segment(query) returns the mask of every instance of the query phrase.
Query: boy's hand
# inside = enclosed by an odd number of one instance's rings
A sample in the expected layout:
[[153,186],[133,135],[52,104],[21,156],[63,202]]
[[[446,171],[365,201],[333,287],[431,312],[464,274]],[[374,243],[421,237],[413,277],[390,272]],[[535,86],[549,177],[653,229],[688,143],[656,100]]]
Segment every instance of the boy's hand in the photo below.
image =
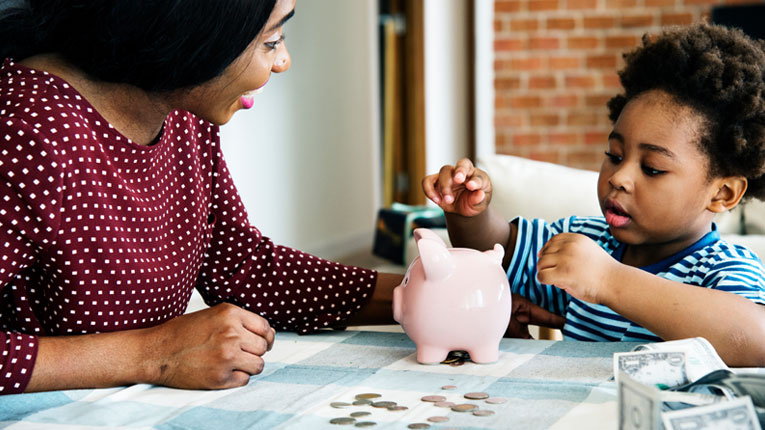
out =
[[533,337],[529,333],[528,325],[534,325],[557,329],[562,329],[565,323],[565,318],[550,312],[533,303],[520,294],[512,293],[512,308],[511,319],[504,335],[506,337],[529,339]]
[[588,237],[581,234],[571,233],[561,233],[551,238],[539,252],[537,266],[537,278],[541,283],[555,286],[567,292],[578,299],[596,304],[603,303],[603,295],[607,291],[606,287],[614,270],[620,264],[615,259]]
[[490,179],[485,172],[475,167],[469,159],[462,159],[457,162],[456,166],[446,165],[441,168],[439,173],[426,176],[422,182],[422,187],[426,196],[446,212],[471,217],[483,212],[490,202],[492,188]]

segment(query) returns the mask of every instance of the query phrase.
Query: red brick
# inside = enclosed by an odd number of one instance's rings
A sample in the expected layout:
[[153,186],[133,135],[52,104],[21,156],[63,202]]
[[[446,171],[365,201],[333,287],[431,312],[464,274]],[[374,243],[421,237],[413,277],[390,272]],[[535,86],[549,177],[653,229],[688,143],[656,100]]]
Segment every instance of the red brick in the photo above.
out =
[[608,142],[608,138],[609,132],[586,132],[584,140],[585,144],[590,145],[604,145]]
[[575,111],[567,114],[566,123],[569,126],[594,126],[598,125],[600,121],[600,117],[597,113],[590,111]]
[[645,6],[647,7],[654,8],[669,7],[674,6],[677,4],[677,0],[644,0],[645,2]]
[[533,76],[529,78],[528,85],[528,89],[553,89],[557,87],[557,83],[554,76],[547,75],[545,76]]
[[596,80],[594,76],[586,75],[580,76],[565,76],[565,88],[594,88],[596,84]]
[[572,30],[576,28],[576,20],[572,18],[547,18],[546,28],[549,30]]
[[522,96],[514,96],[510,98],[510,106],[514,108],[522,109],[540,107],[541,105],[541,99],[539,96],[527,95]]
[[520,88],[521,81],[519,77],[495,77],[495,89],[500,90],[516,90]]
[[511,66],[511,60],[509,59],[495,59],[494,62],[494,70],[498,72],[506,70],[510,68]]
[[639,39],[637,36],[627,35],[623,35],[621,36],[610,36],[606,37],[605,44],[607,48],[618,49],[633,48],[637,46]]
[[528,46],[530,50],[551,50],[559,48],[559,39],[555,37],[530,37]]
[[598,171],[604,157],[603,152],[598,148],[593,147],[593,149],[589,151],[580,151],[570,152],[566,154],[566,158],[565,165],[577,168]]
[[574,94],[570,94],[566,95],[557,95],[547,98],[544,103],[544,106],[548,107],[563,108],[572,108],[578,106],[579,102],[579,96]]
[[662,26],[679,25],[690,25],[693,21],[693,15],[690,13],[666,13],[661,15],[660,22]]
[[580,134],[575,133],[569,133],[550,133],[548,136],[548,140],[550,144],[557,145],[574,145],[578,143]]
[[587,68],[615,69],[619,57],[615,54],[604,54],[602,55],[591,55],[587,56],[586,60],[586,64]]
[[555,114],[530,114],[530,125],[533,127],[550,127],[558,125],[560,121],[559,115]]
[[514,135],[513,134],[511,141],[513,146],[518,146],[539,145],[541,141],[541,136],[537,133],[519,133]]
[[616,95],[616,91],[612,94],[587,95],[585,99],[585,105],[589,107],[602,107],[606,106],[606,104],[612,97]]
[[583,20],[583,27],[586,29],[606,29],[611,28],[615,26],[616,20],[613,16],[585,16]]
[[524,50],[526,47],[525,40],[518,38],[497,38],[494,42],[494,48],[495,52],[504,51],[517,51]]
[[606,9],[610,9],[610,10],[630,8],[637,6],[637,0],[606,0]]
[[529,0],[528,5],[528,10],[532,12],[545,11],[550,11],[559,9],[559,0]]
[[528,71],[529,70],[537,70],[542,68],[542,59],[538,57],[531,57],[527,58],[523,58],[511,59],[509,63],[509,69],[512,70]]
[[511,128],[517,128],[521,127],[525,125],[525,115],[513,114],[503,114],[495,116],[495,127],[502,128],[502,127]]
[[604,73],[601,78],[601,81],[604,88],[622,88],[621,83],[617,74],[615,70],[614,72],[610,73]]
[[496,13],[510,12],[508,13],[519,12],[521,9],[521,1],[517,0],[494,0],[494,9]]
[[697,6],[702,5],[714,5],[719,3],[719,0],[682,0],[682,4],[687,5]]
[[539,29],[539,23],[537,19],[531,18],[529,19],[512,19],[510,22],[510,31],[531,31]]
[[548,65],[546,66],[550,69],[555,70],[579,69],[581,64],[581,59],[578,57],[550,57],[547,61]]
[[640,14],[638,15],[626,15],[622,16],[621,23],[622,27],[627,28],[631,28],[648,27],[654,25],[654,16],[649,14]]
[[499,33],[503,31],[504,21],[495,19],[493,22],[494,26],[494,31],[495,33]]
[[537,149],[533,150],[529,153],[527,158],[534,160],[560,164],[560,155],[558,151],[550,150],[545,151]]
[[599,44],[599,40],[597,37],[587,36],[575,36],[568,38],[567,45],[568,49],[592,49],[597,48]]
[[566,0],[566,8],[571,10],[592,9],[598,8],[597,7],[598,0]]

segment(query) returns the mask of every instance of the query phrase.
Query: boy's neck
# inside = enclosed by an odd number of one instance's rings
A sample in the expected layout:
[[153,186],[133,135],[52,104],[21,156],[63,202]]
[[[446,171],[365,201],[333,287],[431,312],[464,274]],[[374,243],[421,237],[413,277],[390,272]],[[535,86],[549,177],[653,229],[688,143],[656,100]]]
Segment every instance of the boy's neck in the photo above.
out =
[[701,239],[712,230],[708,228],[705,230],[700,230],[689,235],[674,241],[666,243],[633,245],[625,244],[625,248],[620,263],[634,267],[645,267],[659,262],[686,249]]

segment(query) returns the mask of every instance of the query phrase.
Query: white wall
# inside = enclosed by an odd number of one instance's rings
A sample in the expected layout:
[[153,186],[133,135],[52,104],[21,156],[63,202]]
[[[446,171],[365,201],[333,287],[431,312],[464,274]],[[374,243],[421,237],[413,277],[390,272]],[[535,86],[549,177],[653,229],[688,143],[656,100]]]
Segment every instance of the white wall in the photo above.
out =
[[469,38],[468,29],[464,24],[467,8],[467,2],[463,0],[425,0],[424,6],[425,20],[424,24],[426,132],[426,173],[436,173],[443,164],[454,164],[458,159],[466,156],[469,150],[468,125],[466,118],[468,114],[468,98]]
[[295,17],[285,26],[286,44],[292,56],[292,67],[283,74],[273,75],[264,92],[257,96],[253,108],[236,114],[233,120],[222,128],[222,146],[228,164],[253,224],[278,243],[294,247],[328,258],[337,258],[352,250],[371,249],[376,212],[380,205],[379,117],[377,23],[377,2],[373,0],[303,0],[297,2]]
[[495,154],[496,150],[495,143],[494,112],[494,51],[493,47],[494,39],[493,21],[494,17],[494,0],[475,0],[474,20],[475,32],[475,60],[474,65],[475,69],[475,96],[476,156],[480,157]]

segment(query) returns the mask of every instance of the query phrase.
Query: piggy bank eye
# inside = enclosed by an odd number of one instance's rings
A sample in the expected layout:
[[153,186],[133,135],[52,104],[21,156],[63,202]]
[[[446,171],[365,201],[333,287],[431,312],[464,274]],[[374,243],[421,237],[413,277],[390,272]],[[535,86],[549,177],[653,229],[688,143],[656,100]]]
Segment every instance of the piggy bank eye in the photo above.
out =
[[408,284],[409,277],[407,275],[404,279],[404,285]]

